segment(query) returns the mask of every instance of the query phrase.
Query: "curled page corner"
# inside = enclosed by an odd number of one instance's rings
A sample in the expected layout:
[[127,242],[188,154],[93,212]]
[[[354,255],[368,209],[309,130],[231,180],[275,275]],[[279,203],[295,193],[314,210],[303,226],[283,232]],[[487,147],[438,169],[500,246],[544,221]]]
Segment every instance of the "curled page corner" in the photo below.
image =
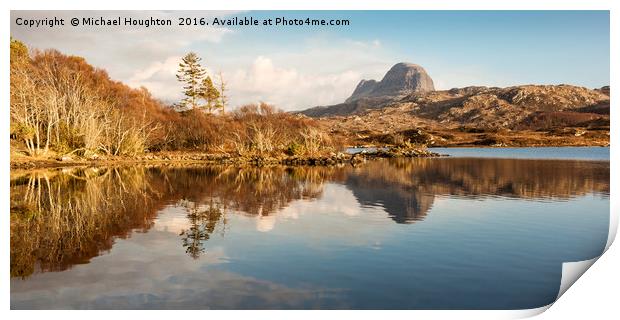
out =
[[610,218],[608,238],[602,254],[589,260],[570,262],[566,262],[562,264],[562,275],[560,287],[556,301],[598,260],[609,248],[613,242],[617,233],[618,221],[618,214],[613,214],[614,210],[610,211]]
[[558,294],[554,302],[538,308],[523,310],[514,314],[517,318],[529,318],[541,314],[550,308],[584,273],[601,257],[597,255],[597,257],[587,260],[571,262],[566,262],[562,264],[562,271],[561,282]]
[[[610,212],[610,217],[609,230],[607,242],[604,250],[603,254],[607,251],[615,239],[617,233],[618,225],[618,217],[619,215],[617,214],[618,210],[612,209]],[[613,213],[616,212],[616,214]]]
[[562,264],[562,274],[560,287],[556,301],[565,293],[567,289],[571,286],[597,261],[600,256],[587,260],[572,262],[566,262]]
[[541,307],[529,309],[520,310],[516,310],[509,316],[513,319],[521,319],[533,317],[539,315],[543,313],[552,306],[553,302],[549,304]]

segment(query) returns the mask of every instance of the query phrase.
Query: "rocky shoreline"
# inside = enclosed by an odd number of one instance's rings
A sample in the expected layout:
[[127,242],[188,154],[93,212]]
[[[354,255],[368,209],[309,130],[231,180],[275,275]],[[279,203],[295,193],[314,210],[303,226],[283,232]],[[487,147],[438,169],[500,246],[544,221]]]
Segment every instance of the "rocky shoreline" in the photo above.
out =
[[237,156],[226,154],[217,154],[186,152],[149,153],[130,158],[124,157],[97,157],[88,159],[77,157],[63,156],[56,158],[44,158],[22,157],[11,159],[11,169],[27,169],[84,166],[98,166],[122,164],[167,164],[171,163],[204,164],[219,164],[260,166],[273,165],[302,166],[328,166],[340,164],[358,164],[369,160],[382,158],[415,157],[438,157],[442,155],[423,148],[404,148],[392,147],[385,149],[380,149],[371,151],[365,150],[353,154],[339,152],[321,156],[283,156],[279,157],[265,156]]

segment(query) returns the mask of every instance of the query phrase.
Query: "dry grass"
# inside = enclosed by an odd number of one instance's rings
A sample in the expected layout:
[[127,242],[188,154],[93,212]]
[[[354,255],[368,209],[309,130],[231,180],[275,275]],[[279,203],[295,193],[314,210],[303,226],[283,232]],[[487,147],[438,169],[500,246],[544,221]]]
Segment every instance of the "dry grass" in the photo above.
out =
[[11,40],[11,138],[27,155],[48,157],[60,155],[82,156],[88,158],[93,158],[100,154],[104,155],[132,157],[145,151],[198,151],[237,154],[244,157],[278,157],[283,155],[290,145],[301,145],[298,151],[304,155],[318,155],[332,149],[328,138],[319,132],[317,122],[282,112],[270,105],[263,103],[246,105],[228,114],[215,115],[197,109],[177,112],[154,99],[146,89],[133,89],[110,79],[105,71],[88,65],[83,58],[65,55],[53,50],[31,52],[19,41]]

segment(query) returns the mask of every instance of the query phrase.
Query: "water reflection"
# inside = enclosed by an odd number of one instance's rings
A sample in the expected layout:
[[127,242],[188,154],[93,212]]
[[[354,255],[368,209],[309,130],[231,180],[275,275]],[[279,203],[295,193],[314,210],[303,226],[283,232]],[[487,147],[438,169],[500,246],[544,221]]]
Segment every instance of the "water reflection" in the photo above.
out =
[[204,244],[210,237],[220,223],[220,219],[222,224],[221,234],[224,234],[224,227],[226,223],[225,219],[221,219],[223,217],[223,208],[211,199],[207,206],[203,208],[199,206],[196,202],[188,202],[183,199],[182,204],[187,210],[187,218],[190,224],[189,229],[182,231],[180,235],[182,237],[183,245],[186,249],[186,253],[193,258],[196,259],[205,251]]
[[162,181],[156,179],[144,169],[130,168],[92,169],[81,170],[39,171],[23,174],[18,173],[11,183],[11,277],[25,277],[36,271],[61,271],[74,264],[87,263],[90,258],[112,247],[114,237],[124,238],[132,231],[142,232],[149,229],[158,210],[163,207]]
[[388,162],[374,162],[352,174],[347,175],[346,184],[362,204],[371,205],[381,204],[393,220],[399,223],[412,223],[425,218],[431,208],[437,196],[463,197],[470,199],[482,199],[492,197],[500,197],[540,201],[567,199],[588,193],[597,193],[605,196],[609,196],[609,162],[587,162],[560,160],[552,161],[546,160],[493,159],[459,158],[445,159],[395,159]]
[[[445,196],[473,199],[500,197],[541,201],[569,199],[578,196],[593,193],[607,197],[609,193],[609,162],[584,162],[563,160],[449,159],[399,159],[368,162],[362,166],[275,168],[184,167],[79,168],[48,171],[12,172],[11,183],[11,277],[25,278],[37,272],[62,271],[74,265],[87,263],[94,257],[113,248],[114,240],[150,230],[158,213],[171,205],[184,211],[185,219],[178,231],[178,247],[195,260],[206,253],[206,242],[216,235],[225,237],[230,215],[259,217],[258,231],[272,230],[275,217],[297,200],[312,201],[323,197],[326,186],[333,184],[346,186],[360,205],[376,208],[396,223],[411,223],[425,219],[437,198]],[[337,207],[339,199],[334,199],[333,205]]]

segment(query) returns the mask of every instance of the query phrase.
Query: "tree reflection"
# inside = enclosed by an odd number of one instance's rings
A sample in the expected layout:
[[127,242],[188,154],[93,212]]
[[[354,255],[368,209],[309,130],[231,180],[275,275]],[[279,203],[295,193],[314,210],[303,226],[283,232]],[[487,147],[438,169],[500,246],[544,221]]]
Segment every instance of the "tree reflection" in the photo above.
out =
[[59,171],[38,171],[21,175],[11,180],[11,276],[24,277],[34,272],[36,267],[42,271],[52,271],[63,270],[72,265],[87,262],[89,258],[112,247],[114,237],[127,237],[132,230],[143,231],[148,230],[157,211],[161,206],[161,196],[148,181],[148,176],[144,168],[130,168],[122,170],[115,168],[90,168]]
[[187,217],[190,223],[190,226],[188,230],[183,230],[180,235],[182,238],[183,245],[186,249],[186,253],[193,258],[196,259],[205,251],[204,244],[214,232],[221,219],[223,225],[222,230],[222,234],[223,236],[226,220],[222,219],[224,216],[223,209],[211,200],[206,209],[201,208],[197,203],[191,202],[183,201],[183,205],[188,209]]
[[152,227],[154,219],[162,209],[173,204],[182,206],[186,212],[187,226],[180,235],[182,246],[190,257],[197,258],[205,253],[207,241],[217,232],[223,233],[227,227],[226,212],[251,216],[274,216],[296,200],[310,200],[322,197],[327,182],[345,185],[361,205],[380,206],[395,223],[411,223],[423,220],[430,211],[436,198],[445,195],[471,198],[506,197],[537,200],[550,198],[565,199],[589,193],[609,194],[609,162],[547,161],[504,159],[449,159],[397,159],[370,161],[363,166],[241,168],[228,166],[89,168],[11,172],[11,277],[26,277],[35,272],[58,271],[83,263],[112,248],[115,239],[129,237],[134,232],[145,232]]

